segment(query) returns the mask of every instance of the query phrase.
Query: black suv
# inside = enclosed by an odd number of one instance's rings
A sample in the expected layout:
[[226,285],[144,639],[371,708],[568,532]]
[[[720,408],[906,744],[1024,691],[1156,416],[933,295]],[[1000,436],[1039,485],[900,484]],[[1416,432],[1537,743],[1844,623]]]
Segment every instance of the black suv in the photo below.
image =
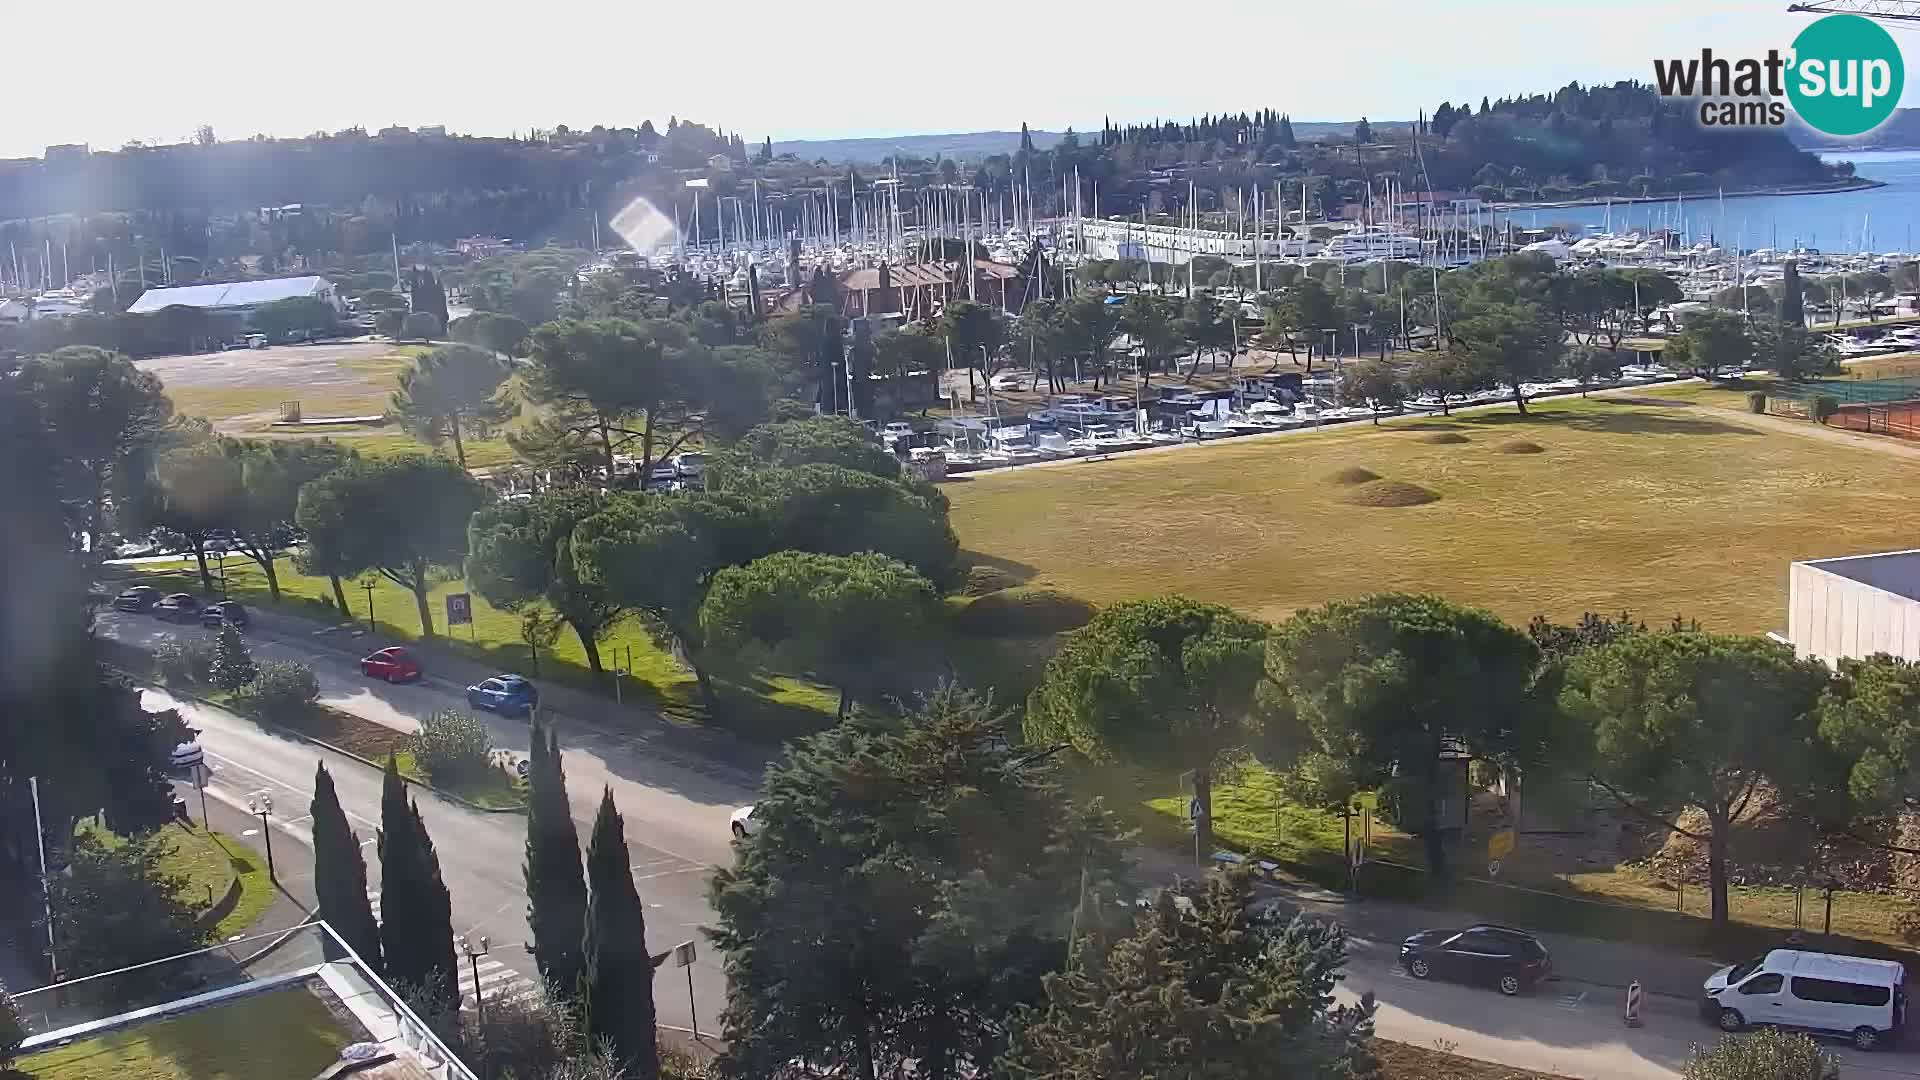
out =
[[1427,930],[1408,937],[1400,947],[1399,962],[1414,979],[1437,977],[1494,985],[1505,995],[1516,995],[1550,976],[1551,958],[1545,946],[1527,932],[1510,927],[1483,923],[1457,929]]

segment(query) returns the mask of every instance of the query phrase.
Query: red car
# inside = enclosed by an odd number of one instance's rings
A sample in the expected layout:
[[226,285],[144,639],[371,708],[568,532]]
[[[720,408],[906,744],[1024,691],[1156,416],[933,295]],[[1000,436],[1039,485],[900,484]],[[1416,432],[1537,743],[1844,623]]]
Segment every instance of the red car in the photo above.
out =
[[422,676],[422,669],[416,657],[410,651],[400,647],[389,647],[377,651],[361,660],[360,665],[363,674],[369,677],[384,679],[389,682],[398,682],[416,680]]

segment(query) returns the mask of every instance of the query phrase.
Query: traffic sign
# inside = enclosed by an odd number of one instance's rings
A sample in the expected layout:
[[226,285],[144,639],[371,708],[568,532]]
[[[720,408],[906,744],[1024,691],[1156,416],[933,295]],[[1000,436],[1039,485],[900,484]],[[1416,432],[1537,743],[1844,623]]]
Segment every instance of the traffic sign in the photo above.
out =
[[471,599],[469,593],[455,593],[446,596],[445,600],[447,624],[450,625],[472,624]]
[[521,758],[516,761],[514,768],[518,778],[525,779],[530,775],[530,760],[527,758]]
[[1197,821],[1200,816],[1200,801],[1196,798],[1190,798],[1188,805],[1187,814],[1190,820]]
[[1498,878],[1501,870],[1501,862],[1497,859],[1489,861],[1488,868],[1488,876]]
[[204,760],[204,751],[194,742],[188,742],[177,745],[170,754],[170,764],[177,769],[187,769],[202,764]]
[[675,946],[672,951],[673,967],[690,967],[696,960],[696,946],[695,941],[689,940]]

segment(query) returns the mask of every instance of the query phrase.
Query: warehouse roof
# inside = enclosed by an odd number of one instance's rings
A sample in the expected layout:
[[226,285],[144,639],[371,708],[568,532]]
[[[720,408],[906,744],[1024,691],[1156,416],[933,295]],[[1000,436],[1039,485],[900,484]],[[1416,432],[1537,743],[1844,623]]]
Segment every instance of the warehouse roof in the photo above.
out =
[[317,276],[295,277],[151,289],[143,293],[127,310],[136,314],[151,313],[172,305],[211,309],[222,308],[255,307],[283,299],[314,296],[330,284],[327,279]]

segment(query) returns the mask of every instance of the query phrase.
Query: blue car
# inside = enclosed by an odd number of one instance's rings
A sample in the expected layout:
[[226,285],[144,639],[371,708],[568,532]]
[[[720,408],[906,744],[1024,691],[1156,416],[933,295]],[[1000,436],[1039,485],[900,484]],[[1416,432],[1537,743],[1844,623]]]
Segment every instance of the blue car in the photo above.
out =
[[529,680],[517,675],[507,674],[489,678],[466,688],[467,698],[471,707],[507,715],[530,715],[540,699],[537,689]]

